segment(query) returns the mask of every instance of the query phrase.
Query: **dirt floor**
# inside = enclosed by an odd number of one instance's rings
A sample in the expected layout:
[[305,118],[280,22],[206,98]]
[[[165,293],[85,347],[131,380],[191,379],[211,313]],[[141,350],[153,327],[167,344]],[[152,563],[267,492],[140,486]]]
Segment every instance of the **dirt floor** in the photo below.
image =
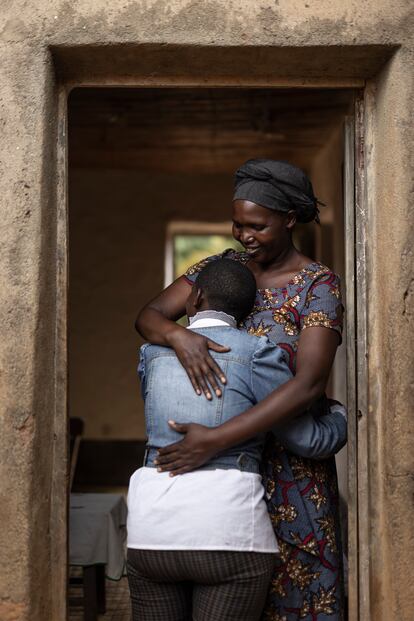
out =
[[[98,619],[104,621],[131,621],[131,612],[128,583],[126,577],[118,581],[106,580],[106,613],[103,615],[99,615]],[[76,606],[69,605],[69,621],[83,621],[83,608],[80,606]],[[69,589],[69,598],[82,597],[82,586],[71,586]]]

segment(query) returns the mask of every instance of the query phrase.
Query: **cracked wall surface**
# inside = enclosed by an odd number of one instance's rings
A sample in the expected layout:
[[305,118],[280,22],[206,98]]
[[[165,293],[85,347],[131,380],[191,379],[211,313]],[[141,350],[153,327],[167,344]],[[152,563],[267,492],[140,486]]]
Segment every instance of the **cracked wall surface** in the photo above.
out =
[[407,0],[390,3],[383,0],[352,1],[246,0],[215,1],[153,0],[105,3],[91,0],[38,2],[3,0],[0,30],[0,191],[1,216],[0,307],[2,337],[0,341],[0,548],[1,552],[0,617],[3,621],[64,619],[65,573],[65,349],[65,169],[64,150],[66,138],[64,114],[58,114],[58,97],[65,83],[135,84],[148,83],[210,83],[335,84],[366,84],[366,195],[368,295],[367,318],[368,361],[367,460],[370,529],[368,533],[369,561],[364,586],[370,594],[369,618],[378,621],[407,621],[413,617],[414,593],[411,587],[414,555],[411,528],[413,505],[413,320],[412,305],[414,212],[412,208],[413,128],[413,32],[412,3]]

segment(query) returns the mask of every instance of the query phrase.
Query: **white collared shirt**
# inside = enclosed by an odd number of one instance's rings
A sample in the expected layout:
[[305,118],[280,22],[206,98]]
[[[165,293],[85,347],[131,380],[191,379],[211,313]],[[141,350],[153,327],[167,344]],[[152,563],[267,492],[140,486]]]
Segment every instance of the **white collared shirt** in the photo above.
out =
[[[128,498],[127,544],[129,548],[165,550],[221,550],[278,553],[278,546],[264,499],[264,491],[261,475],[234,469],[199,470],[170,478],[168,472],[160,473],[154,468],[143,467],[134,472],[130,480]],[[215,326],[226,326],[230,323],[218,317],[206,317],[195,316],[191,323],[190,329]]]

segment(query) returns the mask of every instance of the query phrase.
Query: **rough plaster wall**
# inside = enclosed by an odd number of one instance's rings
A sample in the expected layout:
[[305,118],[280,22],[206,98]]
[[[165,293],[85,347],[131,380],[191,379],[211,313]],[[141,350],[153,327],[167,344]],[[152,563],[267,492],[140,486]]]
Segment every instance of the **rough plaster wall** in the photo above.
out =
[[137,348],[141,342],[133,326],[138,309],[160,291],[164,284],[165,237],[167,222],[171,220],[186,220],[220,222],[231,218],[232,175],[198,175],[143,173],[131,171],[87,170],[70,171],[70,294],[69,317],[69,394],[70,414],[85,419],[85,437],[109,439],[145,438],[143,411],[136,374]]
[[[270,6],[268,0],[219,2],[211,0],[149,0],[142,2],[104,4],[95,0],[39,2],[5,0],[2,4],[3,17],[0,32],[1,102],[0,181],[2,245],[0,303],[3,331],[0,356],[1,384],[1,415],[0,472],[2,483],[0,548],[4,570],[0,578],[0,617],[6,621],[64,619],[64,546],[54,547],[54,532],[61,526],[49,522],[53,419],[54,289],[47,275],[53,276],[53,263],[48,255],[52,248],[53,202],[47,203],[55,178],[48,168],[54,157],[50,150],[56,128],[50,106],[54,81],[48,45],[56,52],[72,46],[105,47],[120,65],[129,58],[123,44],[146,42],[222,46],[250,44],[269,46],[351,46],[388,44],[401,46],[386,71],[372,84],[377,98],[367,140],[369,204],[368,216],[373,223],[369,245],[370,288],[369,357],[370,401],[370,490],[371,554],[370,587],[375,596],[369,618],[378,621],[410,621],[413,609],[412,570],[414,554],[412,532],[413,492],[412,413],[413,289],[412,226],[413,105],[412,78],[413,54],[412,0],[320,1],[280,0]],[[350,49],[345,63],[328,67],[333,47],[316,66],[310,54],[301,55],[312,68],[312,75],[347,75]],[[295,79],[304,74],[294,52],[279,69]],[[200,79],[212,69],[194,47],[188,57],[198,59]],[[61,491],[60,504],[65,505],[64,477],[55,470],[52,477]],[[256,53],[248,72],[261,71],[260,53]],[[55,431],[60,438],[65,431],[65,420],[58,416]],[[93,67],[110,83],[111,77],[103,66]],[[227,55],[222,52],[214,70],[218,72]],[[242,67],[235,56],[232,68],[235,76]],[[354,62],[351,75],[366,76]],[[89,48],[78,49],[80,59],[89,57]],[[36,468],[32,467],[35,454],[45,461]],[[270,75],[277,78],[279,67],[273,63]],[[56,554],[53,575],[48,558]],[[168,66],[155,68],[159,76]]]
[[[39,585],[48,583],[51,570],[50,519],[53,455],[54,371],[55,336],[54,313],[54,294],[57,267],[55,234],[56,224],[56,190],[55,145],[57,137],[57,101],[51,59],[42,49],[29,57],[28,50],[11,46],[6,50],[2,44],[0,112],[1,138],[0,142],[1,232],[0,306],[2,335],[0,353],[0,435],[1,441],[0,464],[0,524],[1,575],[0,580],[0,617],[1,621],[41,618],[42,610],[50,610],[51,594],[48,589],[40,589]],[[36,566],[36,580],[32,580],[32,569]]]
[[[11,44],[30,56],[49,46],[64,47],[89,45],[91,56],[96,46],[146,43],[183,44],[219,46],[250,45],[293,47],[299,46],[392,45],[411,40],[410,16],[412,9],[411,0],[401,0],[391,3],[381,0],[368,0],[362,3],[357,0],[338,1],[326,0],[310,3],[299,0],[256,0],[230,0],[224,3],[217,0],[147,0],[123,2],[115,1],[109,5],[95,0],[55,0],[53,4],[40,0],[35,4],[20,0],[3,0],[2,37],[5,43]],[[317,67],[315,75],[323,76],[330,60],[325,54],[325,66]],[[356,75],[351,67],[340,66],[342,75]],[[289,75],[290,67],[277,67],[276,74]],[[234,68],[236,76],[243,69],[234,57]],[[199,68],[204,71],[203,60],[199,57]],[[124,59],[128,58],[128,50],[124,50]],[[251,67],[252,71],[260,71],[260,67]],[[299,72],[292,56],[291,62]],[[193,49],[189,53],[194,57]]]
[[[371,581],[374,595],[372,618],[410,620],[414,606],[414,592],[412,588],[414,545],[412,537],[414,451],[413,401],[414,375],[413,341],[414,323],[414,276],[413,253],[414,225],[413,211],[414,129],[412,123],[414,94],[412,68],[414,63],[412,50],[401,49],[378,79],[370,85],[369,108],[373,115],[367,120],[368,127],[366,152],[369,174],[367,180],[368,212],[372,225],[369,235],[372,241],[368,251],[369,283],[368,295],[369,305],[368,338],[369,352],[369,390],[370,406],[367,414],[373,423],[369,428],[368,456],[372,487],[369,491],[371,524],[376,526],[377,535],[384,544],[372,549],[371,556],[373,569]],[[373,461],[371,455],[380,455],[379,462]],[[412,70],[407,74],[408,65]]]

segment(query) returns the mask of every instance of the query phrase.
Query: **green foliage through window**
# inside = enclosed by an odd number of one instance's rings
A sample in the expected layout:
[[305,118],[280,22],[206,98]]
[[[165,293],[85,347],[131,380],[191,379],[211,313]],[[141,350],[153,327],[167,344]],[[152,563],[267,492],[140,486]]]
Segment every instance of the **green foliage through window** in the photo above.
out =
[[177,234],[173,236],[174,252],[174,279],[183,274],[189,267],[201,260],[209,256],[221,253],[226,249],[231,248],[238,250],[242,249],[241,245],[233,239],[232,235],[212,234]]

